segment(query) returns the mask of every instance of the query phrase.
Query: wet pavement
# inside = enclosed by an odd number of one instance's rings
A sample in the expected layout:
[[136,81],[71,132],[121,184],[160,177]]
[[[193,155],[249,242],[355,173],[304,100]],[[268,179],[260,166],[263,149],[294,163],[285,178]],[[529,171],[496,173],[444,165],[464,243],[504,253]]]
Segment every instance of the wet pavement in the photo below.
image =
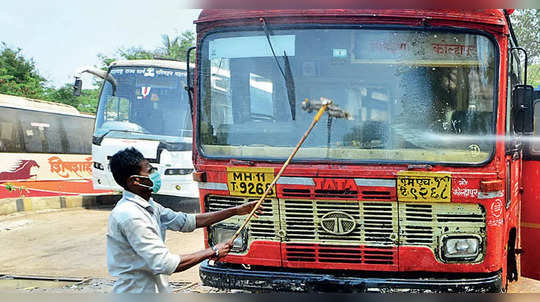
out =
[[[0,292],[12,291],[66,293],[109,293],[114,283],[106,270],[105,243],[106,226],[110,209],[69,209],[67,210],[53,210],[37,212],[18,213],[6,216],[0,216],[0,240],[2,248],[0,255]],[[200,229],[192,233],[168,232],[166,243],[172,252],[180,254],[190,253],[203,248],[203,233]],[[201,285],[197,266],[186,271],[172,275],[170,279],[173,291],[181,293],[186,292],[213,293],[222,291]],[[509,293],[540,293],[540,281],[523,278],[509,286]],[[43,280],[13,280],[12,276],[42,276],[53,277]],[[61,277],[69,277],[57,282],[53,279]]]
[[[69,294],[75,293],[88,294],[105,294],[111,292],[115,281],[111,279],[95,278],[83,279],[78,281],[54,280],[44,280],[46,279],[37,280],[30,278],[22,279],[16,276],[4,276],[0,278],[0,292],[18,293],[22,292],[27,293],[51,293],[56,294],[60,293]],[[171,282],[170,286],[172,293],[224,293],[231,292],[209,287],[203,286],[197,282]]]

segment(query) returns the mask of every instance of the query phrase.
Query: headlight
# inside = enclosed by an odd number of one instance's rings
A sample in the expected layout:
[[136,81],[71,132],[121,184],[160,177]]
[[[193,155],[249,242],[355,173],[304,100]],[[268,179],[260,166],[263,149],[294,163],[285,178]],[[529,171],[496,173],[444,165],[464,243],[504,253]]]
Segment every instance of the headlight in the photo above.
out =
[[[239,226],[235,225],[223,224],[220,224],[209,227],[209,244],[213,246],[217,244],[226,242],[230,240],[236,232]],[[245,250],[247,246],[246,233],[244,230],[237,239],[233,242],[232,252],[241,252]]]
[[442,255],[443,259],[448,260],[473,260],[477,258],[480,252],[481,248],[481,238],[478,236],[474,236],[451,236],[443,237],[442,242]]
[[164,174],[167,175],[187,175],[192,173],[193,171],[193,169],[167,169]]

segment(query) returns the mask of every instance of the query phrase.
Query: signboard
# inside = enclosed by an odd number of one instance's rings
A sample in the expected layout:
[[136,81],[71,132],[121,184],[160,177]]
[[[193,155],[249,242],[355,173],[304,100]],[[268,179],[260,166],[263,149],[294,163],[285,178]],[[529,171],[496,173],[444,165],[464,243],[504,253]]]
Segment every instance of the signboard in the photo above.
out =
[[352,60],[353,63],[380,63],[381,61],[391,63],[414,63],[435,65],[439,64],[456,65],[488,65],[488,58],[493,58],[493,48],[490,41],[487,37],[477,35],[458,33],[446,33],[423,31],[389,31],[363,30],[354,33]]

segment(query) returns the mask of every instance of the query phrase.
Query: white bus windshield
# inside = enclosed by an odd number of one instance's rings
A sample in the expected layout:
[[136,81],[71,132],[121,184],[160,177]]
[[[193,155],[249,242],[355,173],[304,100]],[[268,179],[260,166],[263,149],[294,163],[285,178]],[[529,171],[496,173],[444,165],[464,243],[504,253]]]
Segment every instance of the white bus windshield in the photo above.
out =
[[282,160],[286,159],[311,122],[315,113],[303,111],[301,104],[304,99],[317,100],[322,97],[333,100],[336,105],[350,113],[353,120],[335,119],[327,122],[326,117],[316,126],[295,159],[311,160],[460,163],[477,164],[488,160],[494,149],[495,117],[494,115],[497,66],[495,44],[486,36],[478,34],[444,31],[361,29],[336,29],[319,27],[311,29],[272,30],[270,37],[277,59],[273,55],[263,31],[245,31],[208,34],[203,41],[201,49],[199,144],[206,157]]
[[111,82],[105,81],[100,99],[96,122],[95,137],[101,137],[105,135],[112,137],[129,138],[151,139],[175,143],[190,142],[192,134],[192,124],[188,96],[184,88],[186,84],[186,72],[182,70],[148,67],[113,67],[110,71],[110,75],[116,80],[116,92]]

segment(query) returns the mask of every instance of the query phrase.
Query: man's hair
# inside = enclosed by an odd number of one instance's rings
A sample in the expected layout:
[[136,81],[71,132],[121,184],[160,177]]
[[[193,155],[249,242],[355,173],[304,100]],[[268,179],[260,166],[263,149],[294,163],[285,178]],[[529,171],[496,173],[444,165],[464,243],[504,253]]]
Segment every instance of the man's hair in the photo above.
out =
[[117,184],[127,190],[127,180],[130,176],[135,175],[139,175],[141,167],[140,164],[144,159],[144,157],[139,151],[132,147],[133,148],[127,148],[114,154],[111,159],[109,165],[110,169]]

